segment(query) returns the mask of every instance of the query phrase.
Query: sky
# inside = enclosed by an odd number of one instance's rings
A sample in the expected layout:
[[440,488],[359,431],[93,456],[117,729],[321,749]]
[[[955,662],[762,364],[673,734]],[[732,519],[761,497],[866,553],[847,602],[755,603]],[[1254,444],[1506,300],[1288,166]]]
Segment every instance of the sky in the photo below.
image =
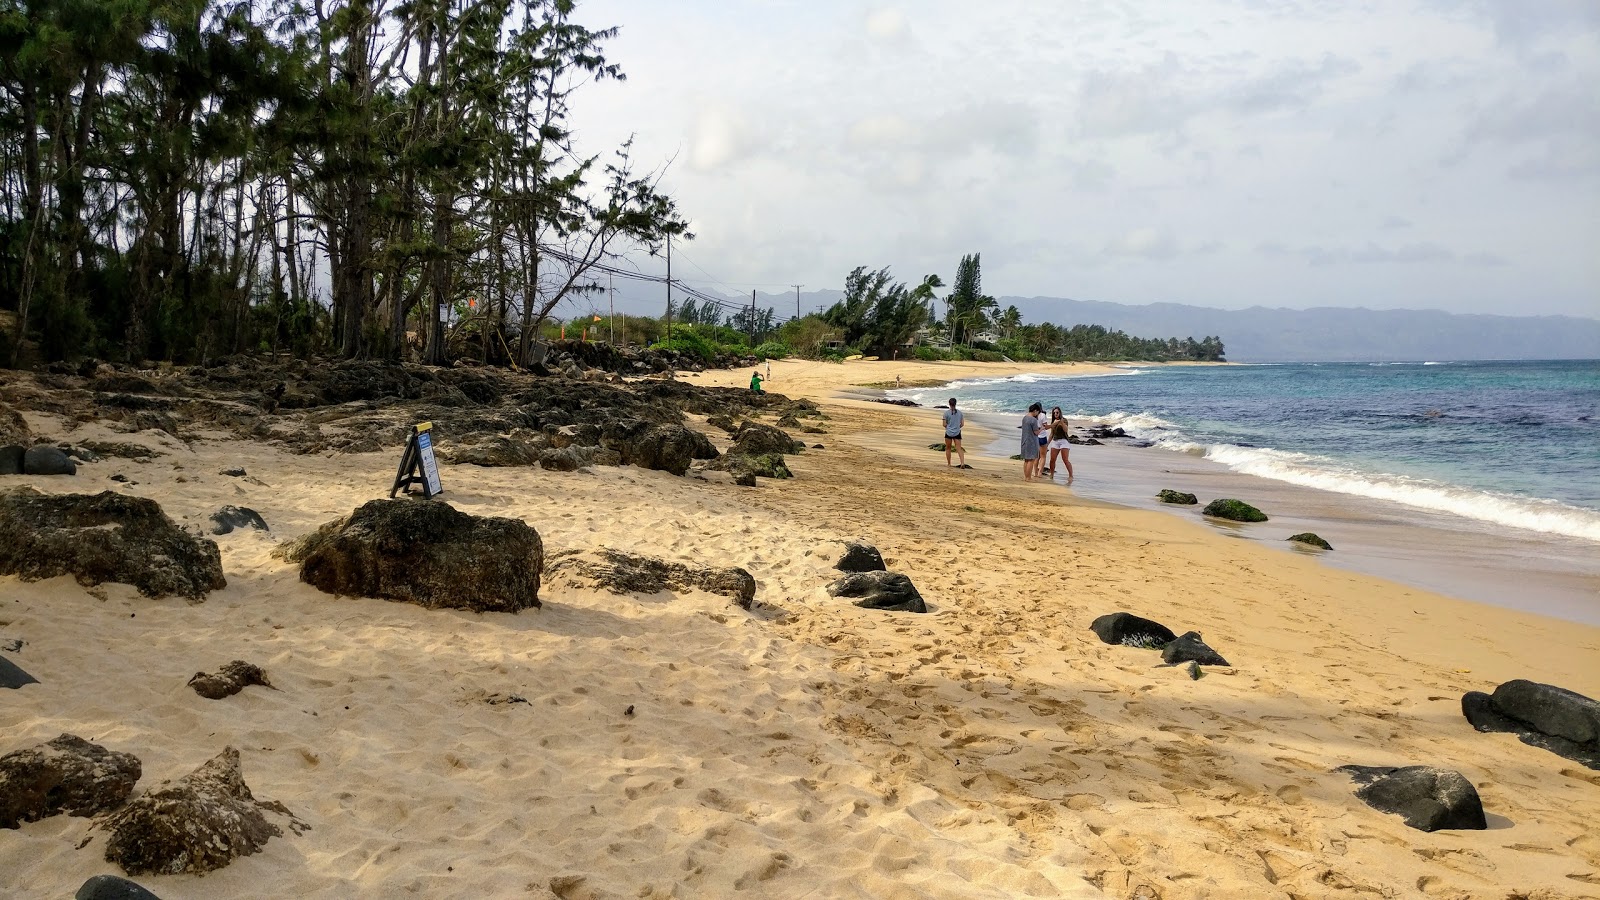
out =
[[[602,154],[633,134],[636,161],[665,168],[661,182],[690,220],[697,239],[677,248],[673,275],[729,294],[840,287],[851,268],[887,266],[912,285],[931,272],[949,282],[963,253],[981,252],[984,292],[997,296],[1047,296],[1141,304],[1165,301],[1224,308],[1342,306],[1600,317],[1600,67],[1600,0],[1009,0],[878,3],[855,0],[580,0],[575,18],[589,27],[620,26],[606,53],[628,78],[585,85],[573,100],[580,149]],[[659,263],[639,253],[639,268],[659,272]]]

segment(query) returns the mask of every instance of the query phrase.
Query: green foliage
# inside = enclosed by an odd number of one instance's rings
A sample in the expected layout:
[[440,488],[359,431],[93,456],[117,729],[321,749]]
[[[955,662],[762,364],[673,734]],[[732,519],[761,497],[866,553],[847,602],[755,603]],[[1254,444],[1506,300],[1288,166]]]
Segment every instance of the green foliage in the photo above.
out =
[[754,348],[753,353],[758,359],[784,359],[794,355],[793,350],[785,343],[774,341],[768,341]]

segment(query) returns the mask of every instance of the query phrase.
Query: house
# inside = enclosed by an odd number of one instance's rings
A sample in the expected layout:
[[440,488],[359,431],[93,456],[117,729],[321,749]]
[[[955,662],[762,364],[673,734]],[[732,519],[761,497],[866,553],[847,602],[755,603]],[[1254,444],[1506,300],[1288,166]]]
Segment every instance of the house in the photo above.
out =
[[973,343],[981,343],[996,344],[1000,340],[1000,336],[992,331],[988,330],[982,330],[973,335],[971,339]]

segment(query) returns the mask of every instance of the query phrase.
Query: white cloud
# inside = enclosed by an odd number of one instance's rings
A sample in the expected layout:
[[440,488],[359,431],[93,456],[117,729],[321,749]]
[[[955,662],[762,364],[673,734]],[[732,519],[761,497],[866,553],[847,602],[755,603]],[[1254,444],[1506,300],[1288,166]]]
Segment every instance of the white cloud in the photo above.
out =
[[910,40],[911,34],[909,22],[901,9],[892,7],[875,10],[868,15],[865,23],[866,31],[871,38],[891,45],[904,43]]
[[700,172],[712,172],[724,169],[754,152],[761,144],[761,137],[741,115],[727,108],[708,108],[700,112],[697,118],[689,148],[688,161],[690,168]]
[[1141,228],[1129,232],[1107,243],[1103,251],[1106,255],[1139,258],[1150,260],[1165,260],[1175,258],[1181,252],[1175,236],[1162,229],[1149,228]]

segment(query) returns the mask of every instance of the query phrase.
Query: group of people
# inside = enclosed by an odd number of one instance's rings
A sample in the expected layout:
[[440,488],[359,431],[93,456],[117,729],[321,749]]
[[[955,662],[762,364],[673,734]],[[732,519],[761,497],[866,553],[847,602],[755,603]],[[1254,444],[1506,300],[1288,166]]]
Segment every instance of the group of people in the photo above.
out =
[[[1052,408],[1049,420],[1045,421],[1041,404],[1032,403],[1021,425],[1021,455],[1024,480],[1054,476],[1058,462],[1065,467],[1068,485],[1073,481],[1074,473],[1070,458],[1070,434],[1068,422],[1059,406]],[[957,398],[951,397],[943,414],[946,464],[950,467],[952,451],[960,460],[959,468],[971,468],[965,463],[964,450],[961,443],[964,414],[957,407]]]

